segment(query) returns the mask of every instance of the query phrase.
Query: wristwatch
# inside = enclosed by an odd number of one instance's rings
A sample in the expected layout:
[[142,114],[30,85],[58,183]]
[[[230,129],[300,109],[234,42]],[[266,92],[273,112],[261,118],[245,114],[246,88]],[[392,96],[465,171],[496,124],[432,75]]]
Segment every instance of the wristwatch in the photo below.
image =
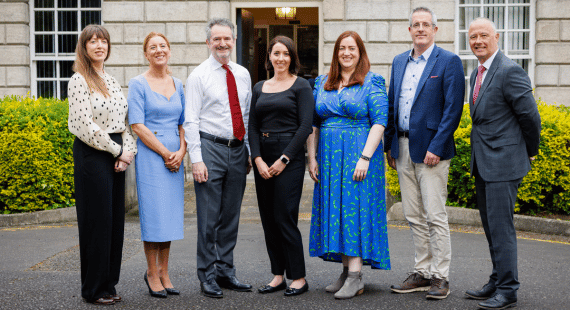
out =
[[360,158],[364,160],[369,161],[371,160],[371,158],[364,155],[360,155],[362,156]]
[[280,159],[285,165],[289,164],[290,160],[288,159],[283,155],[280,157]]

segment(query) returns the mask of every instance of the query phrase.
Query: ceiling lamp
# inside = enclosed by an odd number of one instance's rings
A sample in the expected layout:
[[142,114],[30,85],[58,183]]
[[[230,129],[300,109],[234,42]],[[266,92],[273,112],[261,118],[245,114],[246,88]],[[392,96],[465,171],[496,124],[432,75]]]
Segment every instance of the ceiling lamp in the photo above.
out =
[[275,18],[278,19],[285,19],[287,20],[296,18],[296,8],[294,7],[281,7],[275,9]]

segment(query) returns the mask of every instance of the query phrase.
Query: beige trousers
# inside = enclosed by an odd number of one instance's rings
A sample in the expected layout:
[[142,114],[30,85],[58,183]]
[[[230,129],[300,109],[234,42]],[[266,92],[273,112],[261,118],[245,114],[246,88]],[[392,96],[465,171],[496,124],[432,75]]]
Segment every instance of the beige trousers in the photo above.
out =
[[413,163],[410,157],[408,138],[399,137],[399,156],[396,163],[401,192],[403,213],[410,226],[415,249],[415,272],[421,273],[426,278],[436,277],[442,279],[448,279],[451,256],[450,234],[445,206],[447,195],[447,186],[450,160],[442,160],[435,167],[430,167],[423,163]]

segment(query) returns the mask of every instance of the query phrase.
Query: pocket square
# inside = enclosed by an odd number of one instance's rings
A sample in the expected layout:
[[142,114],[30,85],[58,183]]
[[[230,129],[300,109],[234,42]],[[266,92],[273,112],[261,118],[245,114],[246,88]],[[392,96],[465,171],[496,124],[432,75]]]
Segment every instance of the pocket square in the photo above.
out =
[[430,78],[437,78],[439,76],[430,76]]

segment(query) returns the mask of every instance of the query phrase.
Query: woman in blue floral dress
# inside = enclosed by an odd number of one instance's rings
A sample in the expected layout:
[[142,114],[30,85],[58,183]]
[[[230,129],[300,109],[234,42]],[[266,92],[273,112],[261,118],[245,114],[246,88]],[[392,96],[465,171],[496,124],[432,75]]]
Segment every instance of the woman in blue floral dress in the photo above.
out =
[[387,121],[388,103],[383,76],[369,72],[370,65],[363,42],[357,32],[345,31],[336,41],[329,74],[317,77],[313,94],[316,102],[315,110],[319,120],[308,144],[310,176],[316,181],[314,192],[310,239],[310,256],[343,263],[343,272],[335,283],[326,287],[326,292],[335,292],[335,298],[342,299],[350,298],[362,293],[364,287],[361,270],[363,264],[369,264],[373,268],[390,270],[387,230],[385,195],[384,159],[381,141]]

